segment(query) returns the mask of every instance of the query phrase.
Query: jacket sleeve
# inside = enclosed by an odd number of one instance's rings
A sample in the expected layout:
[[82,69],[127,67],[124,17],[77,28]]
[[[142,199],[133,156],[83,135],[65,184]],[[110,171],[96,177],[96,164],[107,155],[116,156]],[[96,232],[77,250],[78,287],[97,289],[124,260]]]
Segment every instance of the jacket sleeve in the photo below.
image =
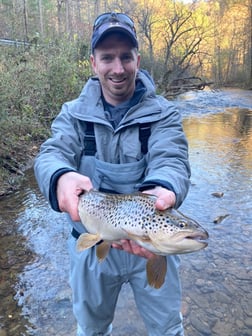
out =
[[[153,123],[151,129],[151,133],[148,144],[147,165],[145,179],[141,187],[143,190],[145,186],[154,184],[163,186],[170,190],[174,191],[176,195],[176,209],[180,206],[187,194],[190,182],[190,169],[188,155],[188,144],[183,129],[180,115],[176,109],[169,103],[164,103],[167,107],[163,113],[159,121]],[[161,103],[163,98],[161,96]]]
[[81,142],[78,134],[76,131],[75,119],[71,117],[68,111],[71,103],[65,103],[63,106],[61,111],[52,124],[51,130],[53,135],[41,145],[40,151],[35,160],[34,167],[34,172],[40,189],[45,198],[50,202],[53,209],[59,211],[55,194],[56,192],[55,187],[57,180],[64,172],[71,171],[77,171],[82,150]]

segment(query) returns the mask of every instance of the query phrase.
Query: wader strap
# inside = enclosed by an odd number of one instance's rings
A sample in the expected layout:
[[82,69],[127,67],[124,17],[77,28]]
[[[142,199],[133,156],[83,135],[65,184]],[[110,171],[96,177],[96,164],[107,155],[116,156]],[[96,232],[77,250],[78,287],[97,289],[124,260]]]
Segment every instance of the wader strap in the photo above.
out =
[[76,239],[78,239],[81,234],[74,228],[72,228],[72,233],[71,231],[72,236]]
[[145,154],[148,152],[148,140],[151,133],[150,123],[144,123],[139,125],[139,139],[141,143],[141,151],[144,155]]
[[[94,130],[94,126],[92,122],[86,122],[86,132],[84,138],[84,151],[85,155],[90,156],[94,156],[96,152],[96,144]],[[139,140],[141,143],[141,152],[145,155],[148,151],[148,140],[151,133],[150,123],[142,123],[144,124],[139,124]]]
[[96,144],[94,130],[94,126],[92,122],[86,122],[86,129],[84,139],[84,151],[85,155],[90,156],[94,156],[96,152]]

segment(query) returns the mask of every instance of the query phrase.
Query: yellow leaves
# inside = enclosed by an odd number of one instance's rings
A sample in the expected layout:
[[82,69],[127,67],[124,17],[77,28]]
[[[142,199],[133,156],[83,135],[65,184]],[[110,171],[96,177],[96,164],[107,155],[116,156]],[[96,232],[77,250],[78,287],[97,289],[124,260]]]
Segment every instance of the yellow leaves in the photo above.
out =
[[86,70],[90,68],[90,64],[89,60],[85,59],[83,60],[79,60],[78,63],[78,68],[81,69]]

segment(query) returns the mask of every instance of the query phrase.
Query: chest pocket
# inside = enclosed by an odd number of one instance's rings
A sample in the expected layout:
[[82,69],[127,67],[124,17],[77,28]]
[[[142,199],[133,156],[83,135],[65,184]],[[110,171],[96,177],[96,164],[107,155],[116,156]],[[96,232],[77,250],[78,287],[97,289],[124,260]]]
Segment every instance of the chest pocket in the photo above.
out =
[[[94,124],[91,122],[86,122],[86,129],[84,139],[84,154],[88,156],[94,156],[96,152],[96,143],[94,131]],[[145,155],[148,151],[148,143],[149,137],[151,133],[150,123],[141,123],[143,124],[139,124],[139,140],[141,144],[141,152]]]

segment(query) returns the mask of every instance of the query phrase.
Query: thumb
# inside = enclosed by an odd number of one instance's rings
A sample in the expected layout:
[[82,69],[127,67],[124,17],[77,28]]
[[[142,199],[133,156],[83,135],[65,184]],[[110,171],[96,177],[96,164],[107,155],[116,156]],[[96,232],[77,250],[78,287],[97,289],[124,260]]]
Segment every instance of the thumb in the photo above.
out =
[[155,205],[158,210],[164,210],[170,207],[168,203],[169,202],[167,202],[162,198],[158,198],[156,201]]

